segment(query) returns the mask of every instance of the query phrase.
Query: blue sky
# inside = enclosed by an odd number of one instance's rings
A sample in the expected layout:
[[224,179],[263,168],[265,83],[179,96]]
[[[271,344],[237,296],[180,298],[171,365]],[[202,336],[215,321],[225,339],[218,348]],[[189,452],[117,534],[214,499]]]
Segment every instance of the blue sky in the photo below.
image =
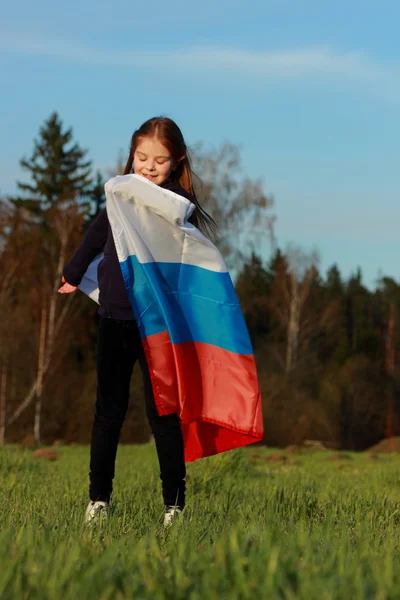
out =
[[320,0],[203,0],[197,3],[180,0],[144,2],[77,0],[61,3],[22,0],[3,6],[0,27],[0,193],[14,192],[16,179],[22,176],[18,162],[22,155],[29,154],[41,123],[56,109],[66,125],[72,125],[77,141],[88,149],[96,167],[103,168],[114,166],[119,149],[127,149],[131,132],[147,118],[161,112],[177,120],[190,144],[202,140],[210,148],[227,140],[240,145],[247,174],[263,179],[265,190],[275,196],[276,232],[280,246],[292,243],[320,251],[322,269],[336,261],[346,276],[360,264],[368,284],[373,285],[380,270],[400,280],[400,39],[398,33],[400,6],[396,1]]

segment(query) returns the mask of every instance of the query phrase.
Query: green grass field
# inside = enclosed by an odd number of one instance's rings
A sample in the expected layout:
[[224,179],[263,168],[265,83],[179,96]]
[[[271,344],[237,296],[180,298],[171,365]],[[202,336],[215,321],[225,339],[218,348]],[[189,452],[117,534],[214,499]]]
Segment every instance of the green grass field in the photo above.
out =
[[133,599],[269,599],[346,600],[400,598],[400,457],[387,455],[373,461],[366,453],[332,461],[328,451],[289,456],[286,462],[269,462],[271,451],[258,447],[225,454],[188,465],[188,500],[183,519],[166,532],[161,525],[163,509],[154,446],[123,446],[119,449],[112,515],[104,528],[88,531],[83,528],[83,515],[87,502],[88,447],[56,448],[60,458],[54,462],[35,459],[30,451],[12,447],[0,448],[0,599]]

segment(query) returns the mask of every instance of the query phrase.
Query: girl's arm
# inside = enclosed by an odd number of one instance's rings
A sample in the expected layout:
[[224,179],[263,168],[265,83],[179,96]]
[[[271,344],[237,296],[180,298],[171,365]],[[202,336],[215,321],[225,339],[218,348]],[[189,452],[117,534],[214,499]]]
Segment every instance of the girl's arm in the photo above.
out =
[[105,244],[107,240],[109,224],[106,209],[104,209],[90,226],[84,238],[68,264],[64,267],[63,274],[65,281],[72,286],[78,286],[89,265],[95,257],[103,251]]

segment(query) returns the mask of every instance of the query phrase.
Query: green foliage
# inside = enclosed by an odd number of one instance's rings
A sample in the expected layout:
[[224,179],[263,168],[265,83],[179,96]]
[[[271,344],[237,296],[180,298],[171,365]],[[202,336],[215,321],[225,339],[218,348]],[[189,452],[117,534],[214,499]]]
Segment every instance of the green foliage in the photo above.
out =
[[91,161],[86,159],[87,151],[82,149],[77,143],[73,142],[73,136],[71,128],[64,131],[62,122],[57,113],[53,113],[40,129],[38,139],[34,141],[34,148],[30,158],[23,158],[20,163],[22,168],[27,171],[31,179],[31,183],[18,182],[18,187],[24,194],[24,198],[14,199],[15,204],[25,206],[37,215],[49,209],[61,200],[80,199],[89,192],[91,185]]
[[245,263],[244,267],[237,280],[236,285],[236,289],[239,300],[244,310],[244,314],[250,334],[253,339],[257,336],[267,333],[269,329],[269,312],[267,306],[267,299],[270,292],[270,277],[267,271],[263,268],[261,259],[253,252],[249,261]]
[[[244,265],[237,279],[237,290],[255,348],[263,400],[267,443],[282,445],[301,442],[307,439],[322,439],[343,448],[362,449],[372,445],[387,435],[398,435],[400,409],[398,353],[400,349],[400,285],[391,278],[382,278],[376,290],[372,291],[363,286],[360,269],[345,282],[337,266],[332,266],[323,278],[315,265],[307,269],[300,253],[296,256],[298,268],[297,273],[290,267],[290,259],[278,249],[266,265],[254,253]],[[295,336],[295,353],[288,372],[285,358],[289,342],[289,332]]]
[[[231,144],[224,144],[208,153],[198,146],[194,164],[203,184],[198,187],[199,198],[219,223],[218,244],[237,274],[236,287],[255,350],[264,408],[266,440],[269,444],[284,445],[311,439],[322,439],[342,448],[363,449],[380,440],[400,433],[400,285],[392,278],[383,276],[373,291],[365,286],[359,269],[346,281],[334,264],[325,275],[320,273],[316,257],[292,247],[283,252],[277,247],[266,264],[254,250],[269,241],[276,247],[272,218],[273,196],[265,194],[262,183],[245,177],[239,149]],[[57,295],[62,269],[77,247],[90,218],[96,216],[105,204],[102,174],[97,171],[93,182],[87,153],[73,139],[71,128],[66,130],[55,112],[42,126],[30,157],[20,162],[31,178],[28,183],[18,183],[24,197],[0,204],[0,265],[3,278],[0,284],[0,306],[4,318],[0,331],[0,358],[7,425],[4,438],[9,441],[19,441],[32,432],[33,402],[14,422],[10,418],[29,395],[37,368],[42,314],[48,314],[48,330],[58,335],[46,346],[51,348],[51,361],[44,382],[42,403],[44,440],[89,441],[96,386],[95,360],[96,332],[94,320],[96,306],[77,292],[70,307],[66,298]],[[140,388],[140,378],[134,376],[132,384],[132,399],[122,439],[127,442],[147,441],[149,434]],[[123,171],[120,163],[115,172]],[[19,279],[23,270],[23,286]]]
[[143,447],[127,446],[120,448],[117,460],[117,475],[111,518],[104,528],[84,531],[83,514],[87,501],[88,448],[59,448],[59,461],[37,462],[30,453],[11,448],[0,449],[0,562],[0,597],[9,599],[74,600],[139,598],[178,600],[223,599],[320,600],[395,600],[400,597],[400,551],[398,535],[400,511],[399,459],[390,455],[372,462],[367,455],[339,455],[335,462],[328,451],[273,458],[270,452],[257,448],[228,453],[188,465],[188,500],[183,519],[166,532],[161,527],[162,506],[155,449],[151,445]]
[[89,197],[92,203],[90,215],[91,218],[95,218],[101,211],[105,207],[106,199],[104,187],[104,182],[102,173],[97,169],[94,182],[89,194]]

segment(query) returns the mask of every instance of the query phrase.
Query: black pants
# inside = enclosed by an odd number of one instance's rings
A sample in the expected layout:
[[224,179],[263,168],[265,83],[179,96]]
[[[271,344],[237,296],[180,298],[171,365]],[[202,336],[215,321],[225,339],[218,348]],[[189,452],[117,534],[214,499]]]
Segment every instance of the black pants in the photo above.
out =
[[101,318],[99,322],[97,365],[98,386],[96,408],[92,431],[90,469],[90,499],[109,501],[112,491],[112,483],[115,472],[115,460],[121,428],[127,412],[129,398],[130,382],[134,364],[138,360],[142,371],[147,415],[155,440],[159,461],[164,501],[165,505],[177,505],[183,508],[185,501],[185,468],[183,440],[179,419],[177,413],[159,417],[155,403],[148,369],[136,321],[126,321],[107,318]]

